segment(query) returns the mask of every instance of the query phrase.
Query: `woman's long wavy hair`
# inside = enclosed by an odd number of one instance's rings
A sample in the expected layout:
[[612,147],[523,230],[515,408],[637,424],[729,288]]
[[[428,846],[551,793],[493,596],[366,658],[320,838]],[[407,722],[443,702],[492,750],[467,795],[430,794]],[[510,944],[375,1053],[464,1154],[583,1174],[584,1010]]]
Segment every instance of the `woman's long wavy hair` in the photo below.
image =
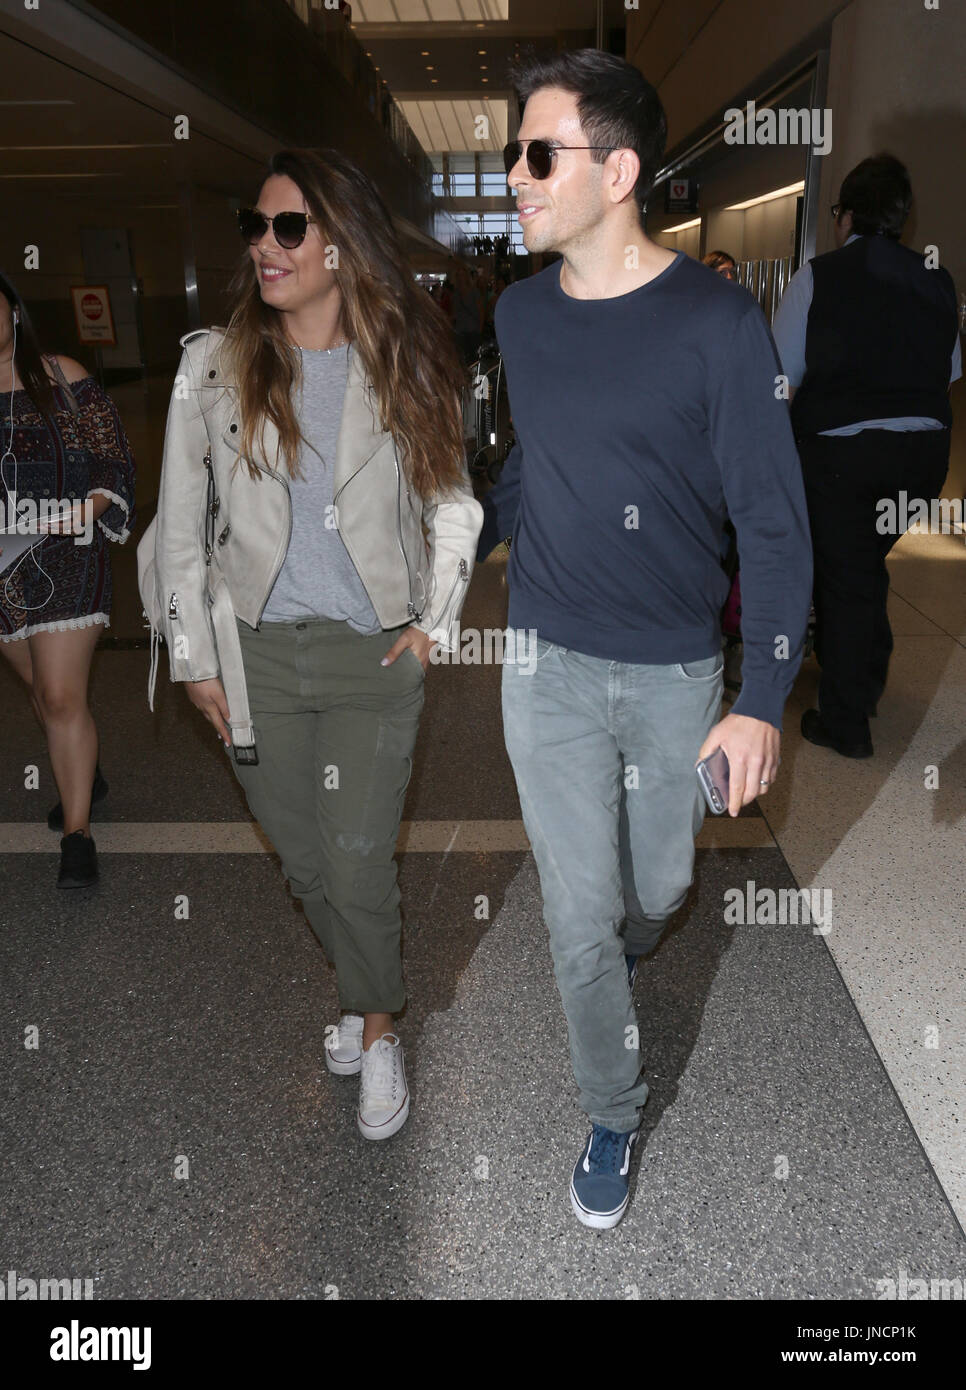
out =
[[[374,409],[380,428],[393,434],[409,481],[423,501],[448,490],[463,477],[462,395],[466,378],[449,324],[431,297],[414,281],[386,205],[367,175],[335,150],[283,150],[272,157],[265,177],[285,175],[300,188],[323,245],[337,248],[342,331],[358,353],[374,397]],[[252,453],[262,445],[266,419],[278,429],[280,452],[291,476],[297,475],[300,432],[292,395],[300,376],[300,355],[285,333],[283,314],[262,301],[253,260],[247,250],[231,285],[232,309],[224,346],[227,370],[238,392],[242,429],[240,452],[253,476],[257,476]]]
[[0,273],[0,292],[9,304],[11,311],[18,310],[19,320],[16,326],[16,348],[14,365],[27,393],[37,410],[49,423],[53,423],[56,406],[50,379],[44,367],[40,346],[30,318],[22,299],[11,281]]

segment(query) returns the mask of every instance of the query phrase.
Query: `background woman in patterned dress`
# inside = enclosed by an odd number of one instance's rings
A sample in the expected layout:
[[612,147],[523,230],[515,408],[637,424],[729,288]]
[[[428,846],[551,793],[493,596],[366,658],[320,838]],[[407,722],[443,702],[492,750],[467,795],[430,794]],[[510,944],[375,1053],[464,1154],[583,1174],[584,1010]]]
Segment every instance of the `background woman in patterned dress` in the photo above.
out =
[[[92,653],[110,616],[112,593],[108,541],[125,542],[134,520],[134,461],[115,406],[82,365],[67,357],[42,356],[26,310],[13,285],[0,274],[0,525],[11,525],[10,493],[41,505],[56,500],[73,508],[63,521],[39,521],[46,537],[16,563],[0,569],[0,651],[27,684],[33,707],[45,731],[50,758],[61,801],[47,816],[51,829],[63,829],[58,887],[82,887],[97,881],[96,848],[90,833],[91,804],[108,790],[97,765],[98,737],[87,696]],[[0,568],[5,537],[0,533]]]

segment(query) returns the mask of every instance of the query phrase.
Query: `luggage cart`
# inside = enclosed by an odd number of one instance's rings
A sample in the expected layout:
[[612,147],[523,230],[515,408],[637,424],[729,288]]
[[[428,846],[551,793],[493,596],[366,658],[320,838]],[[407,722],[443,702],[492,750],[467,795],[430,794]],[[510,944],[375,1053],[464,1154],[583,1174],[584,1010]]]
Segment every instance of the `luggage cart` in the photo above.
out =
[[485,478],[492,484],[496,482],[514,441],[503,361],[494,339],[482,342],[479,358],[470,365],[463,403],[464,434],[467,444],[467,462],[471,477]]

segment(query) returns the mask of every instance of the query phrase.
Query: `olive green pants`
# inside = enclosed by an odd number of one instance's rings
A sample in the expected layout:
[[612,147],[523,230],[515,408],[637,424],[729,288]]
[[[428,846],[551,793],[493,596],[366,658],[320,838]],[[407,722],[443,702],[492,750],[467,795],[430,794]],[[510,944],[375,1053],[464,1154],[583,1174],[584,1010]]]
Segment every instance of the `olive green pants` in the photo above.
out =
[[259,762],[255,766],[233,764],[252,812],[274,844],[290,887],[336,971],[341,1008],[355,1013],[398,1012],[406,1002],[401,963],[401,928],[395,850],[424,694],[424,668],[410,648],[387,668],[379,664],[403,628],[362,636],[340,620],[312,620],[263,624],[257,631],[237,621]]

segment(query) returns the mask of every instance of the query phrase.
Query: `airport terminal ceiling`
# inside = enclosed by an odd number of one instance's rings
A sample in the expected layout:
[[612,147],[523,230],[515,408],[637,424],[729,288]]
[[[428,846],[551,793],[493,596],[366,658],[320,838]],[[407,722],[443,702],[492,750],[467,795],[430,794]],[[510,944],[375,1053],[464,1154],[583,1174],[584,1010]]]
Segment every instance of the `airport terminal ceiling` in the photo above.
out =
[[0,234],[0,263],[13,273],[23,262],[25,241],[40,247],[40,262],[32,277],[32,296],[42,298],[62,294],[65,281],[76,277],[80,227],[122,225],[130,228],[137,247],[139,272],[148,282],[155,280],[184,291],[180,220],[179,186],[189,185],[195,193],[200,216],[207,220],[213,205],[224,208],[224,233],[217,234],[217,216],[209,229],[220,256],[237,250],[237,238],[230,220],[231,198],[246,195],[260,175],[262,159],[193,129],[186,141],[173,139],[171,115],[145,100],[137,100],[9,36],[0,34],[0,61],[5,75],[3,99],[0,103],[0,142],[4,151],[2,188],[17,216],[4,219]]

